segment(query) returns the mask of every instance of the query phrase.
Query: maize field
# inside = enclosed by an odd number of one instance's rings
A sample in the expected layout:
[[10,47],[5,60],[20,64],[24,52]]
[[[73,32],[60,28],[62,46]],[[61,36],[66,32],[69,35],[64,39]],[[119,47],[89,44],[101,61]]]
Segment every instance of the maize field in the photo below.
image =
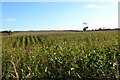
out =
[[119,63],[120,58],[119,43],[118,39],[119,37],[118,31],[96,31],[91,32],[65,32],[67,33],[58,32],[49,34],[49,33],[42,34],[24,35],[15,35],[17,36],[10,35],[6,36],[2,35],[2,79],[13,80],[13,79],[18,80],[24,80],[28,79],[33,80],[54,80],[58,79],[63,80],[91,80],[89,79],[96,80],[117,80],[115,79],[119,77],[119,66],[117,66]]

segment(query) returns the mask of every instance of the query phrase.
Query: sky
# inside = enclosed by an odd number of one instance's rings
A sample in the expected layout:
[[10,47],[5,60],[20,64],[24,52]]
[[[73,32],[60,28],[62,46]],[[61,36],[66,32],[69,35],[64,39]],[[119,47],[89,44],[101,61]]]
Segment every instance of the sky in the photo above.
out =
[[[86,26],[88,26],[88,29],[92,29],[107,28],[117,28],[118,26],[118,3],[110,2],[2,2],[2,30],[7,30],[18,31],[23,30],[21,31],[32,30],[84,30],[82,29]],[[83,24],[84,21],[85,23],[86,21],[87,25]]]

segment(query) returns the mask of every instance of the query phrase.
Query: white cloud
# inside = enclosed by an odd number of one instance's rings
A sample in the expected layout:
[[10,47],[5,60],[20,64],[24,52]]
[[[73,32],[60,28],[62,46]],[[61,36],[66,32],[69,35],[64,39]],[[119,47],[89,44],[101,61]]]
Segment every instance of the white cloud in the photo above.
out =
[[84,7],[89,8],[105,8],[109,6],[102,6],[94,4],[88,4],[88,5]]
[[118,15],[114,15],[110,17],[110,15],[109,15],[104,18],[106,19],[100,20],[96,20],[93,24],[92,22],[89,28],[92,29],[99,29],[100,27],[103,28],[103,27],[108,28],[115,29],[113,28],[118,28]]
[[7,19],[3,20],[5,21],[16,21],[16,19],[14,18],[9,18]]

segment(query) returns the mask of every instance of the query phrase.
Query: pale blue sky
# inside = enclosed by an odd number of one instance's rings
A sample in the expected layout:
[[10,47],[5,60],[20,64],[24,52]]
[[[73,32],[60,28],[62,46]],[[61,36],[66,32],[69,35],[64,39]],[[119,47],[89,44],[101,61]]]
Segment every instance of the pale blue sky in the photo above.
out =
[[116,3],[108,2],[3,2],[2,5],[2,30],[82,30],[84,26],[83,23],[83,22],[87,22],[88,24],[89,29],[96,29],[105,27],[108,28],[117,28],[118,26],[118,7]]

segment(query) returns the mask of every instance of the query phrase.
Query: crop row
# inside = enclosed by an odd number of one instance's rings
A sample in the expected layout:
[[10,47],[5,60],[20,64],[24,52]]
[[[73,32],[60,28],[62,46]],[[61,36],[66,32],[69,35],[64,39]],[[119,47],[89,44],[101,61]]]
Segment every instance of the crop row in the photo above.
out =
[[116,80],[117,70],[118,72],[117,66],[117,62],[120,58],[119,56],[120,52],[119,51],[118,36],[117,32],[114,32],[110,31],[112,32],[108,32],[88,33],[64,33],[50,34],[46,34],[25,36],[20,36],[14,37],[16,36],[7,37],[3,37],[2,57],[3,77],[9,79],[9,77],[23,79],[29,78],[36,79],[34,78],[43,79],[63,79],[61,80],[68,79],[66,80],[77,79],[81,80],[85,79],[86,80],[91,79],[98,80],[105,79],[109,79]]

